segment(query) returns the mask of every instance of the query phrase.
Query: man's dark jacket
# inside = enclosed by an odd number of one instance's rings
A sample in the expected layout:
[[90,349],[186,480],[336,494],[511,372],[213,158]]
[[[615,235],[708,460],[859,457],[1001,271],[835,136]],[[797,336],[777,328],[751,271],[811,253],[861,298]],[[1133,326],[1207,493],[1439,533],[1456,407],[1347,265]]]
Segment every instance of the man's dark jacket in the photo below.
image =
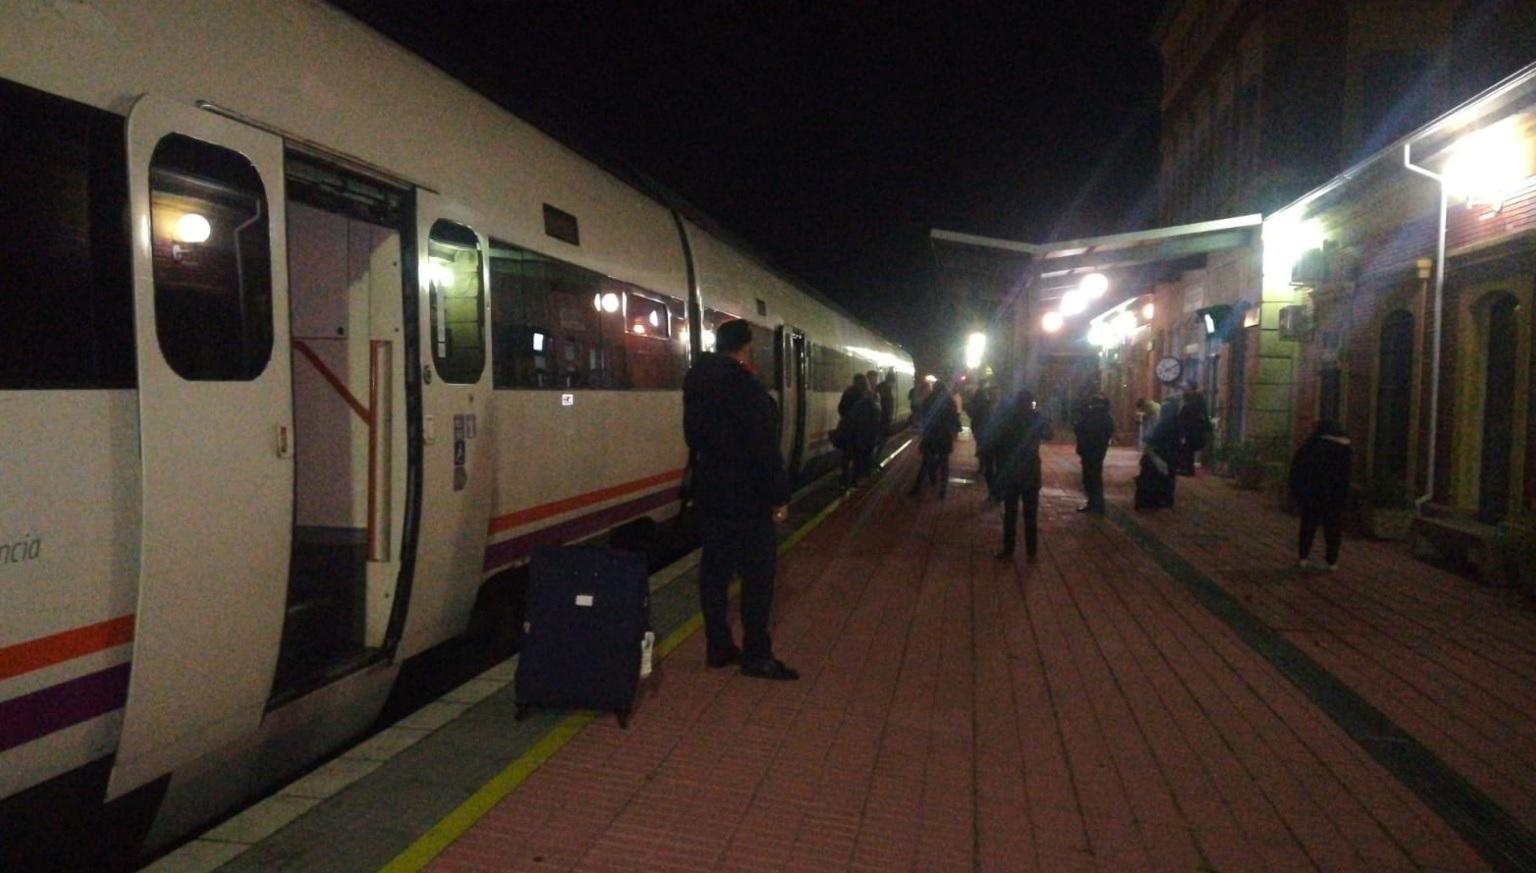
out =
[[1352,449],[1347,437],[1312,435],[1293,455],[1290,472],[1290,485],[1299,503],[1309,508],[1324,509],[1342,509],[1347,502]]
[[1107,408],[1098,404],[1091,404],[1074,425],[1077,455],[1086,460],[1103,461],[1115,430],[1115,424]]
[[1014,401],[1008,401],[996,412],[989,428],[990,432],[983,445],[984,449],[996,457],[999,465],[999,485],[1005,495],[1040,489],[1042,485],[1042,469],[1039,451],[1041,442],[1051,437],[1051,429],[1047,420],[1034,409]]
[[718,353],[704,352],[686,375],[684,383],[684,435],[693,456],[692,494],[701,513],[739,519],[764,517],[775,507],[789,503],[790,488],[778,442],[778,412],[772,399],[750,372],[733,358]]

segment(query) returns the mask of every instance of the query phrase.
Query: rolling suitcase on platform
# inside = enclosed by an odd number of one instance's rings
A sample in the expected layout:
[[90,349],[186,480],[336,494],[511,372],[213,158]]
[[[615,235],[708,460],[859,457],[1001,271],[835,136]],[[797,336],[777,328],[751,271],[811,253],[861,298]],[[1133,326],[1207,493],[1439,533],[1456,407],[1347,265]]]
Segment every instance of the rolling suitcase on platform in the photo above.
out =
[[641,672],[642,644],[649,629],[649,582],[645,557],[641,554],[593,546],[542,548],[534,554],[530,565],[524,645],[517,668],[514,689],[518,720],[525,718],[533,707],[592,709],[616,712],[621,727],[627,726]]

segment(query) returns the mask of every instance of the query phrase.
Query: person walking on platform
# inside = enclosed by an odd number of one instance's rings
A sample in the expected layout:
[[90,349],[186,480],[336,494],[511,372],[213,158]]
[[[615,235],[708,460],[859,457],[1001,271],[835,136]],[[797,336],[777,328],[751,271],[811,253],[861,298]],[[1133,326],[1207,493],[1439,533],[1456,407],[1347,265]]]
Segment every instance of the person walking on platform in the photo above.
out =
[[1087,504],[1079,508],[1078,512],[1104,513],[1103,468],[1104,459],[1115,431],[1115,424],[1110,414],[1108,400],[1102,395],[1094,395],[1086,403],[1082,414],[1074,424],[1077,453],[1081,460],[1083,486]]
[[1181,442],[1178,460],[1178,475],[1195,476],[1195,458],[1206,446],[1212,428],[1204,395],[1194,384],[1190,384],[1184,393],[1179,404],[1178,421]]
[[[749,369],[752,356],[750,324],[737,318],[717,326],[715,351],[701,354],[684,380],[684,438],[694,458],[693,490],[700,515],[702,555],[699,574],[700,602],[705,624],[708,666],[717,668],[740,662],[742,675],[775,680],[797,680],[798,673],[774,657],[768,630],[776,568],[775,524],[787,520],[790,486],[779,447],[776,405]],[[742,649],[735,645],[727,618],[729,581],[738,573],[742,581],[740,604],[743,633]]]
[[[1338,424],[1328,420],[1319,420],[1309,438],[1296,450],[1291,463],[1290,482],[1301,516],[1298,544],[1299,566],[1303,569],[1317,568],[1332,571],[1336,569],[1342,537],[1342,517],[1348,494],[1352,449],[1350,441]],[[1319,524],[1324,530],[1326,563],[1320,566],[1308,559]]]
[[1039,496],[1042,485],[1041,442],[1051,437],[1049,422],[1036,410],[1032,392],[1021,388],[1010,402],[994,415],[985,449],[997,458],[1001,497],[1004,505],[1003,530],[1003,549],[995,555],[1000,560],[1010,559],[1015,552],[1018,517],[1022,503],[1027,559],[1034,560],[1038,551],[1038,516]]
[[961,428],[959,415],[955,402],[942,381],[936,381],[931,392],[917,413],[918,426],[922,461],[916,481],[908,492],[908,496],[918,496],[925,481],[937,485],[940,500],[946,497],[949,472],[949,459],[953,449],[954,441]]
[[842,455],[841,484],[844,488],[853,488],[868,471],[871,457],[878,439],[879,417],[876,395],[870,388],[865,373],[853,376],[853,384],[844,395],[844,401],[839,404],[840,417],[835,436]]

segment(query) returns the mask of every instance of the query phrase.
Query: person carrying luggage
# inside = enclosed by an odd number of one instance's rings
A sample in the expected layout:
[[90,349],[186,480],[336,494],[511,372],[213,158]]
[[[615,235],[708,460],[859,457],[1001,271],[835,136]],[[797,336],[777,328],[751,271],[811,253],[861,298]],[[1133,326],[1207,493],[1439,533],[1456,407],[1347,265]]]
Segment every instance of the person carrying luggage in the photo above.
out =
[[1160,405],[1157,420],[1152,424],[1145,439],[1139,474],[1136,478],[1133,508],[1173,508],[1176,488],[1176,460],[1181,449],[1181,435],[1177,420],[1177,404],[1171,400]]
[[[684,379],[684,430],[687,444],[694,457],[693,491],[700,518],[702,554],[699,574],[700,602],[705,624],[708,666],[716,668],[739,662],[742,675],[775,680],[796,680],[799,674],[774,656],[768,629],[776,568],[775,524],[787,520],[790,487],[778,441],[777,411],[773,401],[749,369],[752,356],[750,324],[737,318],[717,326],[715,351],[701,354]],[[733,574],[741,577],[742,648],[735,646],[727,617],[728,586]]]

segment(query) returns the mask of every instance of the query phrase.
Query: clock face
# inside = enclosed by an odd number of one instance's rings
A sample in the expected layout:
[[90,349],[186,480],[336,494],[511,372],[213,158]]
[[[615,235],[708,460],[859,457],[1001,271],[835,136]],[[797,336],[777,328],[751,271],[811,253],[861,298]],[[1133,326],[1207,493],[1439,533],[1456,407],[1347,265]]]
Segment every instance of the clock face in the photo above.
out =
[[1182,372],[1182,363],[1175,357],[1164,357],[1158,361],[1155,367],[1155,374],[1159,381],[1166,384],[1171,384],[1177,382]]

